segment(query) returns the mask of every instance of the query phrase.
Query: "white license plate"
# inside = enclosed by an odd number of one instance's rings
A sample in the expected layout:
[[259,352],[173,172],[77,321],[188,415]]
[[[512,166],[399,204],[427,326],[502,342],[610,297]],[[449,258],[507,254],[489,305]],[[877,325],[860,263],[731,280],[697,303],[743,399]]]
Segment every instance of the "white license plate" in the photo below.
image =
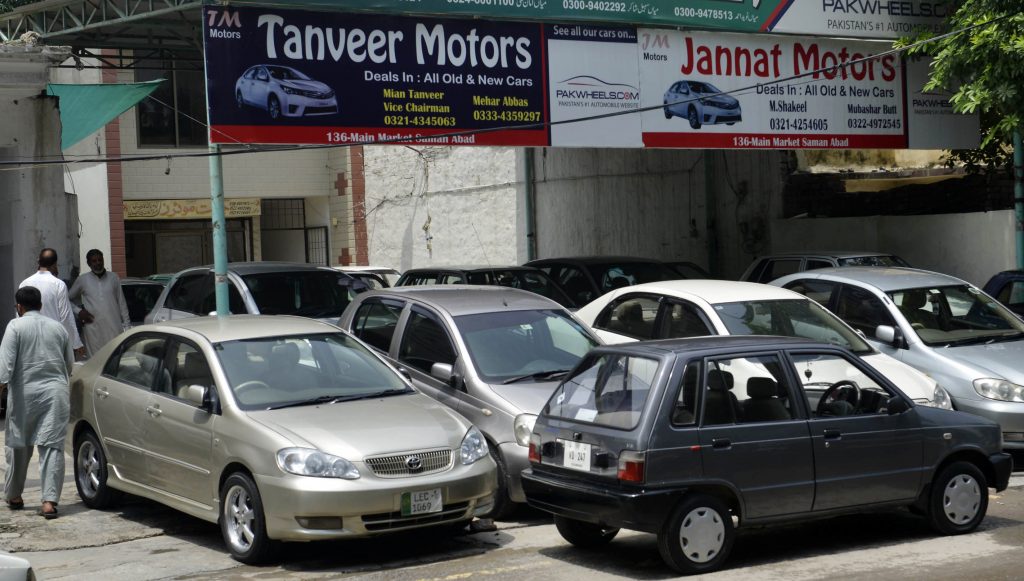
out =
[[401,498],[401,512],[402,516],[407,516],[439,512],[443,510],[441,488],[428,490],[402,493]]
[[566,440],[559,440],[563,445],[564,451],[563,462],[564,467],[584,471],[590,471],[591,463],[591,445],[586,443]]

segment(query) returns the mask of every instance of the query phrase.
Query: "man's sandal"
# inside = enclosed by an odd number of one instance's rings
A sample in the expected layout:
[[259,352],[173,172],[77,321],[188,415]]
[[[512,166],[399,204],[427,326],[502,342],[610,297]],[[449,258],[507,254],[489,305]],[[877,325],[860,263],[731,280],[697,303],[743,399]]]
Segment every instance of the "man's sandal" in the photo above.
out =
[[7,500],[7,505],[10,510],[19,510],[24,508],[24,500]]

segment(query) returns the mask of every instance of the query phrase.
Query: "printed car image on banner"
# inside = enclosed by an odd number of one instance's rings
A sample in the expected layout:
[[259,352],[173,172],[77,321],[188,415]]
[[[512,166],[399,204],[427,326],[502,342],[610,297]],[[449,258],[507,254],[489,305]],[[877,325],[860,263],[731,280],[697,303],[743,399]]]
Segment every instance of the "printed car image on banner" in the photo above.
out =
[[542,24],[471,20],[449,20],[306,12],[250,7],[205,6],[204,33],[211,143],[331,144],[387,141],[392,142],[469,130],[503,128],[471,135],[443,135],[426,142],[437,145],[547,145],[543,36]]
[[[551,25],[546,27],[548,65],[550,117],[554,124],[551,129],[551,146],[606,147],[643,147],[639,118],[640,96],[636,29],[632,28],[607,28],[585,25]],[[620,114],[577,123],[556,124],[560,121],[615,114]]]
[[641,91],[643,107],[658,107],[642,114],[643,141],[647,147],[733,148],[907,148],[903,87],[903,72],[898,55],[888,55],[840,68],[835,66],[888,50],[889,43],[824,39],[681,32],[664,30],[639,29]]
[[[331,9],[407,15],[413,13],[481,18],[501,18],[553,22],[592,22],[641,25],[665,25],[739,32],[782,32],[792,34],[837,36],[863,38],[894,39],[926,30],[939,31],[952,4],[951,0],[579,0],[275,0],[276,5],[300,7],[326,7]],[[259,3],[263,0],[242,0],[231,5]]]

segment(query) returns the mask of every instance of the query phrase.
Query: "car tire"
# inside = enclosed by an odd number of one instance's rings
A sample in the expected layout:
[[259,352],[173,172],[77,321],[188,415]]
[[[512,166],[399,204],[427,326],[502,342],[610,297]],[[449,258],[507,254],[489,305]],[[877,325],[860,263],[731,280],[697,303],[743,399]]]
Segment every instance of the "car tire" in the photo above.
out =
[[265,563],[274,557],[278,549],[278,543],[270,539],[266,532],[265,514],[262,507],[262,500],[256,484],[248,474],[237,471],[226,479],[221,489],[221,512],[219,523],[224,541],[232,557],[238,561],[251,565]]
[[671,119],[673,115],[669,108],[667,101],[665,101],[664,104],[664,115],[666,119]]
[[497,487],[494,494],[494,503],[490,512],[482,517],[498,520],[506,518],[514,512],[515,504],[511,500],[509,496],[508,485],[508,472],[497,448],[493,443],[488,442],[489,452],[493,460],[497,466]]
[[554,522],[559,533],[565,540],[575,546],[583,548],[594,548],[606,545],[613,540],[619,532],[618,528],[605,527],[595,524],[567,518],[559,515],[554,515]]
[[123,496],[122,492],[108,487],[108,475],[107,458],[98,438],[91,430],[85,429],[75,441],[74,452],[74,474],[77,491],[84,504],[91,509],[104,509],[109,508],[117,504]]
[[717,498],[702,494],[694,494],[688,496],[679,504],[658,535],[658,547],[663,560],[675,571],[682,574],[694,574],[710,572],[719,569],[723,564],[731,551],[735,536],[732,517],[726,504]]
[[968,533],[976,529],[986,515],[988,503],[988,490],[986,477],[975,464],[960,460],[945,467],[933,481],[928,504],[928,522],[933,529],[944,535],[955,535]]
[[272,94],[268,99],[268,113],[271,119],[278,119],[281,115],[281,109],[280,102],[277,96]]
[[691,128],[694,129],[699,129],[701,126],[701,121],[695,107],[691,105],[688,109],[687,117]]

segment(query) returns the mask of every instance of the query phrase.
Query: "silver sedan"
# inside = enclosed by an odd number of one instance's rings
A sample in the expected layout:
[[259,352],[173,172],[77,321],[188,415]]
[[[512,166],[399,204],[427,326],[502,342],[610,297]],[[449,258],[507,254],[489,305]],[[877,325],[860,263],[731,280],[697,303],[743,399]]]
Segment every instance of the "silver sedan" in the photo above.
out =
[[412,389],[407,380],[364,344],[333,326],[300,317],[233,316],[200,318],[137,327],[120,336],[74,372],[72,379],[72,413],[69,439],[74,451],[76,484],[83,503],[92,508],[110,508],[124,491],[151,499],[219,525],[229,551],[239,562],[256,563],[271,559],[280,542],[355,537],[429,526],[451,528],[491,509],[497,483],[495,466],[482,433],[457,413]]

